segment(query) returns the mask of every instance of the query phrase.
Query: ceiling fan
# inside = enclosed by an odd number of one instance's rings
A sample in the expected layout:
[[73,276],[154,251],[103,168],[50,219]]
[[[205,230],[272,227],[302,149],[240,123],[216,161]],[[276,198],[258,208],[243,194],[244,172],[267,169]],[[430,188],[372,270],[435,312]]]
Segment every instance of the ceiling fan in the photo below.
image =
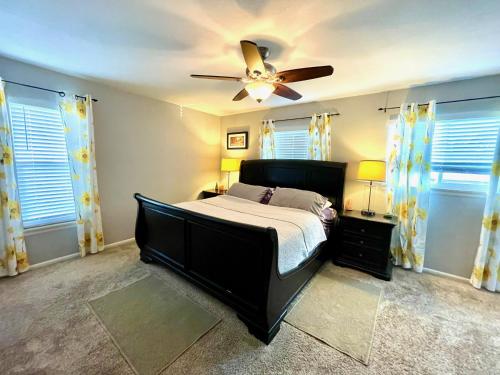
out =
[[264,61],[269,57],[269,48],[260,46],[253,42],[244,40],[240,42],[243,55],[247,66],[246,71],[246,77],[219,76],[191,74],[191,77],[196,78],[232,81],[242,82],[246,84],[244,88],[233,97],[233,101],[238,101],[248,96],[260,103],[274,93],[276,95],[292,100],[296,100],[301,99],[302,95],[283,84],[293,82],[308,80],[332,75],[334,70],[332,66],[328,65],[295,69],[278,72],[274,66]]

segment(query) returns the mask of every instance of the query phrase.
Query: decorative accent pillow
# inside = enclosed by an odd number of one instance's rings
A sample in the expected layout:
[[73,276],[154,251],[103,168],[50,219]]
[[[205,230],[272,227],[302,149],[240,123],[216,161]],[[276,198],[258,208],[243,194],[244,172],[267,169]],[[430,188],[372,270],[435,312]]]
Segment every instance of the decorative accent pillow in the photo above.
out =
[[330,233],[333,229],[336,223],[337,219],[337,212],[336,210],[329,207],[325,208],[321,211],[320,219],[322,223],[326,236],[328,237]]
[[302,209],[313,213],[320,217],[321,215],[321,211],[328,206],[328,200],[320,194],[310,191],[288,188],[283,188],[277,187],[270,200],[269,205]]
[[337,212],[335,209],[328,207],[326,208],[324,208],[321,212],[320,218],[322,222],[326,223],[330,223],[334,221],[337,217]]
[[251,185],[237,182],[233,184],[229,189],[227,193],[229,195],[249,200],[256,202],[262,202],[262,201],[269,189],[269,188],[261,186],[255,185]]
[[267,205],[269,202],[274,192],[274,189],[270,188],[269,187],[266,193],[260,202],[260,203],[265,204]]

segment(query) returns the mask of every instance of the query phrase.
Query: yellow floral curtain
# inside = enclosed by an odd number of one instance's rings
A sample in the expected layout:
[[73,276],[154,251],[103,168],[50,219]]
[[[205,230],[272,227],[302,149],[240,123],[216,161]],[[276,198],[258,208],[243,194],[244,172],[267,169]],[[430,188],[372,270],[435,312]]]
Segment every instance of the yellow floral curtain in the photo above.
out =
[[82,257],[89,253],[96,253],[104,249],[104,241],[102,227],[100,204],[97,181],[94,141],[94,133],[92,103],[90,96],[84,98],[78,98],[73,95],[69,95],[59,103],[64,124],[69,163],[71,170],[73,191],[77,216],[77,230],[80,253]]
[[494,292],[500,292],[500,232],[498,223],[500,215],[500,131],[497,137],[496,149],[490,177],[489,190],[484,211],[479,245],[470,281],[474,287],[479,288],[483,287]]
[[14,162],[11,125],[9,120],[4,85],[0,78],[0,276],[13,276],[26,271],[30,268],[29,267],[20,212],[19,197],[16,181]]
[[326,113],[318,116],[315,113],[312,117],[308,131],[309,135],[308,158],[312,160],[331,160],[331,116]]
[[435,101],[431,101],[428,105],[420,106],[415,103],[408,105],[403,103],[396,124],[390,125],[389,130],[387,161],[387,201],[388,211],[398,217],[398,224],[395,228],[392,236],[391,249],[394,263],[408,269],[412,269],[418,272],[422,272],[424,260],[428,213],[429,206],[432,138],[435,124]]
[[260,159],[276,159],[275,144],[275,128],[273,120],[264,120],[259,130],[259,139]]

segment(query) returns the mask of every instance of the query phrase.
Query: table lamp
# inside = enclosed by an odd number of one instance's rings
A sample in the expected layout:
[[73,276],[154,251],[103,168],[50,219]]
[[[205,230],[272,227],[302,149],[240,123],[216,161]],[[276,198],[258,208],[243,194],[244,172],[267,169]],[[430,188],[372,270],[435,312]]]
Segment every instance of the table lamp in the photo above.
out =
[[230,176],[231,172],[239,171],[240,167],[241,160],[239,159],[222,158],[221,163],[221,171],[223,172],[227,172],[227,174],[228,182],[226,191],[227,190],[229,189]]
[[370,182],[370,188],[368,206],[368,210],[362,210],[360,214],[367,216],[374,216],[375,212],[370,210],[371,196],[373,182],[385,182],[386,166],[384,161],[376,160],[362,160],[359,164],[358,174],[357,179]]

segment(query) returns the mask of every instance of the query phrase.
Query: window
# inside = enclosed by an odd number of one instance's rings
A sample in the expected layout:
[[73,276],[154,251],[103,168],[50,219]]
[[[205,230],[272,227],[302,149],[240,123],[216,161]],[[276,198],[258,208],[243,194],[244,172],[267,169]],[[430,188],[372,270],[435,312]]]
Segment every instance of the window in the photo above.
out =
[[298,130],[275,131],[275,140],[276,158],[281,159],[307,159],[308,155],[308,133],[307,129],[302,129]]
[[489,176],[494,155],[497,135],[500,128],[500,118],[476,118],[472,119],[460,119],[437,121],[435,129],[432,150],[432,181],[438,187],[462,190],[478,190],[485,189],[489,180]]
[[9,103],[10,113],[12,122],[15,165],[20,196],[22,217],[25,228],[46,225],[75,220],[75,207],[71,182],[71,178],[62,119],[59,110],[16,103]]

